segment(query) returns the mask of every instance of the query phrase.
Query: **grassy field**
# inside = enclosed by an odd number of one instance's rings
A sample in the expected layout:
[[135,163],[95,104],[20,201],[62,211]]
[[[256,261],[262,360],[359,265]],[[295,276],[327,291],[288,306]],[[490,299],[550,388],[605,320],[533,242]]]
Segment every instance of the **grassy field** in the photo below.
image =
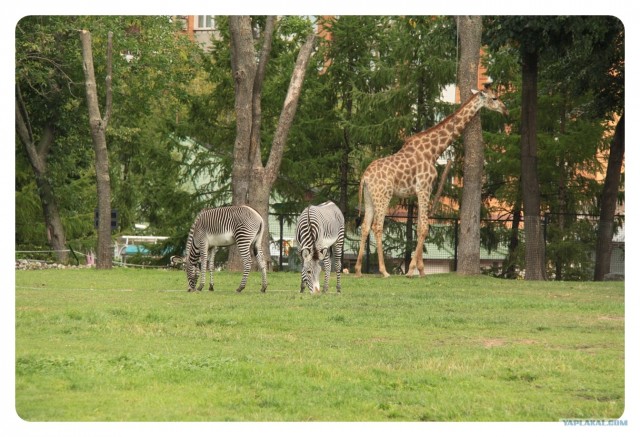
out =
[[563,418],[618,418],[624,412],[624,283],[530,282],[450,275],[432,275],[416,279],[343,276],[343,292],[337,295],[333,275],[329,294],[322,295],[298,294],[299,276],[292,273],[270,273],[268,293],[259,293],[259,274],[252,272],[244,293],[234,293],[241,276],[233,273],[217,273],[216,292],[187,293],[183,271],[116,269],[109,271],[83,270],[16,271],[16,410],[26,421],[557,421]]

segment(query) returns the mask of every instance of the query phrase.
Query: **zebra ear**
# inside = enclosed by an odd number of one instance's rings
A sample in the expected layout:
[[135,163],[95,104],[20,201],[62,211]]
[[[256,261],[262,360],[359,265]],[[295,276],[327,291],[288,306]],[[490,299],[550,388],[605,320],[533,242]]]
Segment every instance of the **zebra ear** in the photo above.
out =
[[304,249],[301,249],[300,254],[303,260],[309,260],[311,257],[311,253],[310,249],[306,248],[302,248]]
[[319,250],[320,258],[320,259],[324,259],[326,257],[328,250],[328,248],[322,248]]

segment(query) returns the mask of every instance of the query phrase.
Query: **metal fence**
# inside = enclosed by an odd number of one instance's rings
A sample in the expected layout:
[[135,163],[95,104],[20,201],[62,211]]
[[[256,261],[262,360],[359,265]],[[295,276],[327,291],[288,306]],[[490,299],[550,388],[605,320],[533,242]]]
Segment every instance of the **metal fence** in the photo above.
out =
[[[546,214],[540,218],[544,237],[547,277],[556,280],[593,280],[595,263],[598,217],[593,215],[557,214]],[[480,266],[483,272],[498,277],[513,278],[524,277],[524,249],[526,245],[523,220],[505,219],[481,219]],[[425,273],[444,273],[457,271],[458,261],[459,219],[454,217],[432,217],[430,221],[429,233],[424,247]],[[405,215],[386,216],[383,239],[385,263],[388,273],[403,274],[415,249],[416,229],[416,217],[410,218]],[[295,229],[297,214],[271,214],[269,218],[269,229],[271,238],[270,253],[274,269],[282,271],[300,271],[300,261],[295,245]],[[610,273],[624,275],[625,250],[624,235],[624,215],[615,216],[610,269]],[[353,272],[360,245],[360,228],[356,222],[356,217],[345,217],[346,227],[343,267]],[[363,273],[378,273],[377,249],[374,236],[370,235],[366,242],[363,260]],[[19,260],[44,260],[51,263],[54,259],[53,252],[44,248],[29,250],[16,250],[16,266]],[[69,250],[73,258],[68,261],[73,264],[91,265],[94,257],[90,249]],[[127,260],[127,265],[161,266],[157,257],[136,264],[135,259]],[[219,251],[220,263],[224,265],[225,251]],[[114,258],[114,262],[125,262]]]
[[[549,279],[568,280],[593,280],[597,233],[598,217],[591,215],[547,214],[540,219],[543,228],[547,271]],[[496,276],[515,278],[524,276],[524,248],[526,243],[523,220],[505,219],[481,219],[481,236],[480,265],[483,272]],[[457,271],[458,261],[459,217],[432,217],[430,221],[429,234],[425,243],[425,273],[443,273]],[[403,274],[415,248],[416,230],[416,217],[411,221],[406,215],[398,216],[386,216],[383,241],[386,268],[389,272]],[[290,214],[270,215],[269,226],[272,239],[271,254],[275,268],[281,270],[298,270],[300,263],[295,245],[295,222],[297,215]],[[346,230],[343,266],[353,272],[360,244],[360,227],[356,226],[356,217],[345,217]],[[624,275],[624,216],[616,216],[615,222],[616,232],[613,240],[610,272]],[[363,273],[378,273],[377,249],[374,236],[370,233],[363,259]]]

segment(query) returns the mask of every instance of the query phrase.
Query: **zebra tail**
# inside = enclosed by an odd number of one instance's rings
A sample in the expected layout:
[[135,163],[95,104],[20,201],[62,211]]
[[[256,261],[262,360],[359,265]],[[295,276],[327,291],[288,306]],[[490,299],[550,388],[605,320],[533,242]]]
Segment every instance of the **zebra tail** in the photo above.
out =
[[263,226],[264,222],[262,220],[261,222],[258,231],[254,240],[252,244],[252,248],[254,257],[257,257],[258,252],[258,248],[262,243],[263,230]]
[[184,264],[185,262],[185,257],[181,256],[172,256],[171,255],[170,260],[171,265],[175,265]]

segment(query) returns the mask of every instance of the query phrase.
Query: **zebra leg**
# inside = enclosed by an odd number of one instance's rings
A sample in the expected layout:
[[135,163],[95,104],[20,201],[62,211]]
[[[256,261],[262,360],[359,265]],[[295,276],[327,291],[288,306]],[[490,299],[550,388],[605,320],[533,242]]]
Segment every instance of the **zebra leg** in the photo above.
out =
[[203,240],[200,245],[200,274],[199,276],[197,290],[200,291],[202,290],[206,281],[207,258],[208,252],[206,241]]
[[208,265],[210,276],[209,287],[209,291],[214,291],[214,279],[213,275],[214,271],[214,262],[216,250],[216,249],[215,245],[209,249],[209,267]]
[[327,254],[323,261],[324,265],[324,272],[325,270],[323,289],[323,293],[325,293],[328,291],[328,287],[330,275],[331,267],[331,258],[328,252]]
[[243,267],[243,275],[239,286],[236,291],[238,293],[242,291],[246,286],[247,279],[251,268],[252,263],[250,253],[250,245],[241,245],[236,246],[240,255],[242,259]]
[[261,270],[262,280],[261,292],[266,292],[267,285],[267,280],[266,265],[263,253],[260,247],[260,242],[257,242],[255,248],[256,246],[256,258],[258,262],[259,266]]
[[343,250],[343,241],[339,240],[334,247],[334,254],[335,260],[334,260],[336,272],[337,282],[336,286],[336,290],[339,294],[341,291],[341,282],[342,264],[341,262]]

